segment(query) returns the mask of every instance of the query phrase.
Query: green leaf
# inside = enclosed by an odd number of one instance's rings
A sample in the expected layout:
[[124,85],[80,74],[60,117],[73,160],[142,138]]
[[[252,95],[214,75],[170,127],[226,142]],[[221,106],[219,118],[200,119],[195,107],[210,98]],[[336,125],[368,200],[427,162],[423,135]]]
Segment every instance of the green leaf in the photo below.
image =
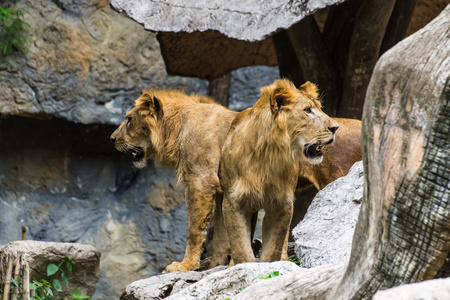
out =
[[54,279],[53,282],[53,286],[56,290],[60,292],[62,291],[62,287],[61,283],[58,279]]
[[14,279],[10,279],[10,282],[16,287],[20,286],[19,285],[19,280]]
[[48,277],[52,275],[53,275],[58,272],[59,269],[57,265],[53,264],[49,264],[47,267],[47,275]]
[[279,271],[275,271],[270,273],[268,278],[271,278],[279,276]]
[[66,286],[67,288],[68,286],[68,275],[64,272],[62,272],[61,275],[61,277]]
[[73,264],[71,259],[69,259],[71,258],[67,256],[65,257],[66,261],[66,265],[69,272],[72,273],[73,268]]
[[74,289],[73,292],[73,294],[77,296],[81,296],[81,291],[77,290],[79,289]]
[[82,295],[80,291],[76,289],[73,290],[73,295],[69,296],[69,298],[74,299],[88,299],[89,297],[90,296]]
[[53,292],[51,288],[49,287],[45,287],[46,295],[50,295],[53,296]]

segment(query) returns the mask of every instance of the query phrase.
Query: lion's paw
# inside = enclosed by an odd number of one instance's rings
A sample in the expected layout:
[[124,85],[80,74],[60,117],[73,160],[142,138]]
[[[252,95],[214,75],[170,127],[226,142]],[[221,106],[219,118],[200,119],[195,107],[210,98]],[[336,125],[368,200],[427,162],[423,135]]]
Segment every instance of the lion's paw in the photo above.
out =
[[167,266],[165,270],[170,273],[171,272],[177,271],[186,272],[193,270],[195,270],[199,268],[199,265],[197,264],[178,262],[173,262],[173,263]]

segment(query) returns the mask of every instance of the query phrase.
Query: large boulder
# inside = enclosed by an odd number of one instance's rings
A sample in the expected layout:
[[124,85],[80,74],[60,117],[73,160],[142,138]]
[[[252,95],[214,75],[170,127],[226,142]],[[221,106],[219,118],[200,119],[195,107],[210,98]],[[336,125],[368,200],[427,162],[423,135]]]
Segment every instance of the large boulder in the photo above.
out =
[[6,56],[0,55],[0,113],[10,115],[43,116],[47,117],[54,116],[75,122],[89,124],[118,124],[133,101],[145,89],[152,87],[160,87],[175,86],[191,92],[204,90],[206,83],[195,79],[167,76],[155,34],[145,30],[142,26],[110,9],[108,1],[95,0],[75,1],[26,0],[18,3],[15,7],[26,10],[25,21],[31,26],[27,32],[28,42],[19,52],[13,51]]
[[379,291],[374,295],[373,300],[429,300],[450,299],[450,277],[445,279],[441,279],[429,280],[423,282],[417,283],[408,284],[386,290]]
[[[25,33],[28,38],[27,44],[18,51],[12,51],[7,55],[0,55],[0,115],[19,115],[44,118],[57,117],[78,123],[91,124],[120,124],[126,111],[132,106],[134,101],[145,89],[171,87],[182,89],[189,93],[206,93],[207,82],[199,79],[167,75],[156,34],[145,30],[141,25],[111,9],[108,1],[95,0],[77,1],[25,0],[18,3],[13,7],[26,10],[25,20],[31,27]],[[257,101],[259,93],[259,86],[271,82],[274,77],[278,75],[278,68],[256,67],[260,81],[253,79],[250,73],[246,77],[238,76],[232,81],[244,86],[234,88],[231,97],[246,99],[245,91],[252,90],[250,101]]]
[[64,281],[60,279],[60,271],[50,278],[47,275],[47,266],[50,264],[60,265],[68,256],[73,264],[73,269],[70,271],[66,268],[65,263],[60,267],[68,276],[68,286],[62,284],[63,291],[58,293],[54,290],[56,296],[71,296],[74,289],[78,289],[83,295],[92,296],[95,292],[100,273],[99,267],[101,254],[95,247],[88,245],[72,243],[62,243],[31,241],[16,241],[0,246],[0,256],[1,260],[4,265],[0,265],[1,274],[5,276],[7,269],[5,267],[9,262],[13,262],[13,267],[16,260],[20,258],[20,263],[15,266],[19,269],[26,265],[30,268],[29,279],[31,283],[34,280],[39,281],[43,279],[50,282],[55,278]]
[[364,178],[364,172],[362,162],[357,162],[349,171],[348,175],[342,177],[331,183],[317,193],[310,206],[304,218],[293,230],[293,235],[295,242],[295,249],[302,268],[311,268],[322,265],[340,263],[349,259],[354,231],[360,209],[363,196]]
[[[111,5],[117,10],[125,13],[149,30],[165,32],[190,32],[211,30],[218,31],[227,36],[236,39],[250,41],[259,41],[269,36],[282,28],[288,28],[299,21],[304,17],[311,14],[320,9],[346,1],[344,0],[329,0],[293,2],[289,0],[276,0],[269,3],[263,0],[256,0],[251,3],[243,1],[199,0],[175,0],[168,2],[164,2],[152,0],[148,1],[136,1],[112,0]],[[173,17],[167,19],[167,14]]]
[[201,272],[195,272],[193,271],[185,273],[177,272],[156,276],[134,282],[127,286],[126,290],[120,300],[139,300],[174,299],[186,300],[190,299],[195,300],[206,299],[223,299],[231,297],[239,293],[252,284],[262,280],[266,281],[275,276],[282,276],[292,272],[297,272],[301,269],[295,264],[291,262],[275,262],[271,263],[249,263],[241,264],[228,268],[220,266],[213,269]]

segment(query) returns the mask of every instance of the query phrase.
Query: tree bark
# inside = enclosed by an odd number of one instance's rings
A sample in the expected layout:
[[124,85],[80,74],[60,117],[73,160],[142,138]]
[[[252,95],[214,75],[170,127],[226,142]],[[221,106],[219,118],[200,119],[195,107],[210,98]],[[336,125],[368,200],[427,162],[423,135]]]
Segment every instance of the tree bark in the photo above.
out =
[[359,8],[350,45],[342,95],[342,100],[339,107],[337,116],[342,117],[347,117],[361,119],[364,100],[367,88],[374,66],[378,59],[380,49],[389,19],[396,0],[364,0]]
[[391,48],[401,40],[405,37],[414,9],[417,0],[396,0],[394,8],[391,16],[388,23],[386,31],[380,51],[380,55],[381,55]]
[[331,116],[336,116],[337,110],[341,96],[341,83],[337,72],[330,57],[326,46],[322,39],[321,34],[314,17],[311,15],[306,17],[296,24],[287,30],[288,35],[294,49],[304,78],[318,85],[324,105],[324,111]]
[[347,264],[323,266],[272,279],[270,286],[262,282],[254,284],[237,295],[236,299],[370,299],[378,290],[434,278],[445,262],[450,252],[450,43],[450,5],[422,30],[398,44],[380,58],[374,71],[367,93],[363,117],[362,148],[365,177],[364,197],[353,240],[351,258]]
[[341,83],[344,80],[348,57],[348,53],[353,30],[358,9],[360,5],[360,0],[350,0],[339,5],[333,6],[331,8],[323,30],[322,36],[335,67],[338,73]]
[[273,35],[273,40],[276,51],[280,76],[282,78],[286,78],[293,82],[298,88],[301,85],[306,81],[303,75],[298,61],[297,56],[289,38],[289,36],[286,30],[283,30]]

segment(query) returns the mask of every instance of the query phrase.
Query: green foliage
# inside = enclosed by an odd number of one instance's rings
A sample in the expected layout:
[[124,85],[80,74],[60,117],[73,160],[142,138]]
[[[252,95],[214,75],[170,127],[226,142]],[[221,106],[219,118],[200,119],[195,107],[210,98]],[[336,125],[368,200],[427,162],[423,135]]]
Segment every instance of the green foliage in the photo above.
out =
[[13,9],[6,7],[2,7],[0,4],[0,49],[4,56],[14,47],[19,47],[27,42],[27,36],[22,33],[31,27],[24,21],[24,14],[27,13],[25,10],[17,9]]
[[290,256],[288,259],[290,259],[288,260],[298,265],[299,266],[300,266],[300,262],[297,256],[295,255]]
[[[280,275],[279,272],[280,271],[274,271],[272,272],[268,275],[264,277],[258,277],[253,279],[252,282],[253,282],[259,279],[268,279],[276,277]],[[242,291],[246,289],[246,287],[241,287],[240,290]],[[229,300],[229,298],[225,298],[227,299],[223,299],[225,300]]]
[[253,282],[258,279],[268,279],[273,278],[279,276],[279,271],[275,271],[271,272],[268,276],[264,277],[262,277],[255,278],[251,281]]
[[80,291],[76,289],[73,290],[73,295],[68,298],[75,299],[88,299],[89,297],[85,295],[82,295]]
[[[30,284],[30,290],[34,290],[35,295],[31,297],[31,300],[53,300],[55,296],[54,297],[53,289],[60,292],[64,289],[63,288],[61,281],[68,287],[69,281],[68,273],[72,273],[73,269],[73,264],[71,259],[67,255],[58,265],[54,264],[49,264],[47,267],[47,279],[51,276],[60,274],[61,280],[54,278],[51,283],[48,280],[43,279],[39,280],[33,280]],[[74,289],[72,295],[68,297],[68,298],[77,300],[84,299],[88,299],[90,296],[83,295],[78,289]],[[11,284],[17,287],[21,284],[22,279],[20,278],[18,279],[11,279]],[[63,266],[66,266],[67,271],[64,270]],[[61,296],[60,300],[64,300],[65,298]]]

